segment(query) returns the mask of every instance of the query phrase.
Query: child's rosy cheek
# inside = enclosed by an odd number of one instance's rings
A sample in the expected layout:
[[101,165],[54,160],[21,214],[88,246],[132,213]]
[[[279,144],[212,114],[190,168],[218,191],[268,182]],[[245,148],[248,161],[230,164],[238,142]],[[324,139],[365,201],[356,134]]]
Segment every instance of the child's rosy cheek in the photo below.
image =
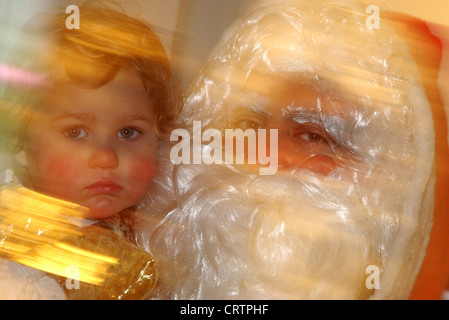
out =
[[50,158],[45,167],[45,173],[53,178],[53,180],[58,180],[55,182],[71,184],[77,177],[80,177],[81,172],[79,172],[75,163],[73,160],[66,156],[62,156]]
[[140,183],[145,184],[150,183],[153,179],[155,168],[154,164],[150,161],[146,160],[147,161],[143,161],[133,164],[130,171],[130,176],[135,182],[140,181]]

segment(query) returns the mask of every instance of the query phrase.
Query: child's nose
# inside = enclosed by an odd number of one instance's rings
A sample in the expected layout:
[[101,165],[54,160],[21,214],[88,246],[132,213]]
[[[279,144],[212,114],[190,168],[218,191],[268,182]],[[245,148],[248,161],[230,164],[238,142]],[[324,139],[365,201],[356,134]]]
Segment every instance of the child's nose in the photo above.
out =
[[119,162],[116,152],[112,147],[104,146],[101,146],[94,148],[89,158],[88,163],[89,167],[92,168],[115,169],[118,166]]

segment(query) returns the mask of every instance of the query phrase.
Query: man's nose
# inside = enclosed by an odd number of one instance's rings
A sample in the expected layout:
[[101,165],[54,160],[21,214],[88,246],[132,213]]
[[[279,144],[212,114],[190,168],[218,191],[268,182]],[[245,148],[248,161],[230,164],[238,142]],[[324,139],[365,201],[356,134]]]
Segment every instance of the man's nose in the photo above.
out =
[[114,169],[119,166],[119,161],[116,150],[113,146],[103,144],[94,147],[92,151],[88,160],[88,166],[91,168]]

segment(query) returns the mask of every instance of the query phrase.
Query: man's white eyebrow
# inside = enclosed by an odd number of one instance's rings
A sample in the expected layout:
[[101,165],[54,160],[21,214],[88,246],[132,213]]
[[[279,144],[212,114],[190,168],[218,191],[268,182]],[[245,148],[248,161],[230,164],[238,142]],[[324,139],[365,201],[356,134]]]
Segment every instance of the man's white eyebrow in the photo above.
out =
[[310,122],[314,123],[319,124],[323,121],[323,117],[315,113],[302,113],[298,114],[293,114],[288,117],[299,124]]
[[253,112],[263,116],[267,116],[267,117],[271,116],[271,113],[265,110],[264,111],[264,106],[256,105],[251,105],[246,108]]
[[248,92],[250,93],[243,94],[240,98],[240,102],[239,106],[243,108],[244,109],[248,110],[260,115],[265,116],[271,116],[270,112],[266,110],[266,105],[270,103],[270,101],[266,98],[262,96],[252,93],[254,92]]
[[64,113],[51,118],[51,121],[56,121],[68,118],[75,118],[75,119],[87,121],[87,120],[94,121],[95,119],[93,116],[88,113]]

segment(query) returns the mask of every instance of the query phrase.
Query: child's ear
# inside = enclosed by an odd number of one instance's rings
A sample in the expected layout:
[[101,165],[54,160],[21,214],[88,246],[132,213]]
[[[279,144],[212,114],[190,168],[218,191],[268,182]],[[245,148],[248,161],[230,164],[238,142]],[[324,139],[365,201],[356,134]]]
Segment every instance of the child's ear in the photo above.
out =
[[24,150],[19,151],[14,157],[18,164],[23,167],[27,167],[27,158],[26,154]]

